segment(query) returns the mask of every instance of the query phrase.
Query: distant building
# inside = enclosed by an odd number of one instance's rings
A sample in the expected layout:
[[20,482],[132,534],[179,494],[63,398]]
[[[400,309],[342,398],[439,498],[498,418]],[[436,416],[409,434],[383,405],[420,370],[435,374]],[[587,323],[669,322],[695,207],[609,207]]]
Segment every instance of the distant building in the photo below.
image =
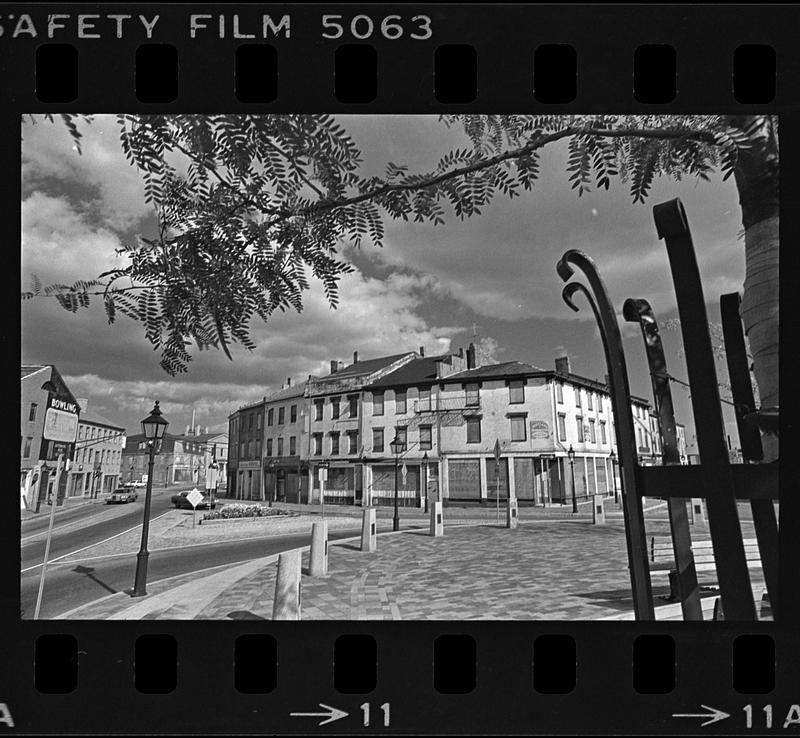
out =
[[307,382],[293,385],[290,377],[282,390],[265,397],[265,414],[263,448],[263,476],[265,497],[269,500],[297,502],[308,502],[308,435],[309,400],[306,396]]
[[[227,436],[223,433],[201,433],[185,435],[172,434],[167,432],[161,442],[154,459],[153,484],[157,486],[167,486],[176,484],[204,486],[208,467],[214,455],[218,453],[217,462],[222,460],[227,468]],[[139,433],[128,437],[123,454],[123,464],[122,473],[124,482],[140,480],[148,474],[149,452],[147,441],[143,434]]]
[[240,408],[229,416],[229,449],[227,471],[227,498],[265,500],[262,475],[262,450],[266,397],[260,401]]
[[82,409],[78,427],[78,436],[72,465],[68,477],[67,494],[71,497],[92,497],[113,492],[121,482],[122,454],[126,439],[126,428],[108,419],[88,408],[88,400],[80,397],[77,401]]

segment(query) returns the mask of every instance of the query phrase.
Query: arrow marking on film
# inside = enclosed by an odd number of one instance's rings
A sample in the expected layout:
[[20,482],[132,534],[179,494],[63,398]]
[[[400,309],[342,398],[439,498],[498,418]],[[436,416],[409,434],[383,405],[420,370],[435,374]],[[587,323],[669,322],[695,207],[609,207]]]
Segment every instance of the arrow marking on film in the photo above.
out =
[[701,727],[723,720],[731,716],[728,713],[712,707],[701,704],[701,708],[710,711],[706,713],[690,714],[672,714],[672,717],[694,717],[709,718],[705,722],[701,723]]
[[317,713],[315,712],[302,712],[290,713],[290,716],[295,717],[303,716],[312,717],[326,717],[327,719],[319,723],[320,726],[340,719],[346,717],[349,713],[327,705],[319,703],[320,708],[325,708],[326,712]]

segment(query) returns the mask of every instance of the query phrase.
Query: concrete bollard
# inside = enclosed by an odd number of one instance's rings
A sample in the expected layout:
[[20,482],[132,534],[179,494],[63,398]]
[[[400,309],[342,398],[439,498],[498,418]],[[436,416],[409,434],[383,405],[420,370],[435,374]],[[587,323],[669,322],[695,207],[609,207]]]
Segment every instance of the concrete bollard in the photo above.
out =
[[592,508],[593,512],[593,524],[598,525],[605,525],[606,521],[604,505],[604,497],[595,495],[593,498]]
[[707,527],[707,521],[702,498],[691,498],[691,520],[693,524],[703,527]]
[[301,551],[297,550],[279,554],[273,606],[273,620],[301,620]]
[[377,547],[377,536],[376,511],[374,507],[367,507],[363,509],[362,522],[361,545],[361,551],[375,552]]
[[506,527],[510,529],[516,529],[518,526],[518,502],[516,498],[511,498],[508,500],[506,521]]
[[310,551],[309,568],[309,572],[310,576],[327,576],[328,568],[328,521],[313,522],[312,531],[312,538]]
[[443,535],[443,523],[442,502],[439,501],[430,503],[429,507],[431,516],[430,521],[430,535],[434,537],[439,537]]

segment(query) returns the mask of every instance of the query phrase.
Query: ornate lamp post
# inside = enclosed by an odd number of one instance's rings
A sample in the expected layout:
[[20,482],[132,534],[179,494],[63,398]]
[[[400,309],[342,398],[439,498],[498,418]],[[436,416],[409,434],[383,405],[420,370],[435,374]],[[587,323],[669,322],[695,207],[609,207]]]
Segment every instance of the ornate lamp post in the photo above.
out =
[[616,473],[615,468],[616,456],[614,451],[612,450],[610,455],[611,465],[611,470],[612,486],[614,495],[615,503],[618,503],[618,493],[616,485]]
[[423,498],[425,499],[424,512],[428,513],[429,509],[428,502],[428,465],[429,459],[427,451],[423,454],[424,479],[424,487],[423,489],[425,497]]
[[149,453],[148,472],[141,543],[140,550],[137,556],[137,562],[134,588],[132,596],[136,597],[146,595],[146,589],[147,569],[149,553],[147,547],[152,490],[154,461],[157,445],[163,438],[169,423],[162,415],[159,406],[159,401],[156,401],[150,416],[141,421],[143,432],[147,441]]
[[571,469],[571,480],[572,502],[572,513],[578,513],[576,494],[574,470],[574,464],[575,452],[571,443],[567,453]]
[[390,444],[391,451],[395,458],[394,471],[394,504],[393,527],[393,531],[399,531],[398,494],[398,475],[399,455],[403,449],[403,445],[397,436],[396,436]]

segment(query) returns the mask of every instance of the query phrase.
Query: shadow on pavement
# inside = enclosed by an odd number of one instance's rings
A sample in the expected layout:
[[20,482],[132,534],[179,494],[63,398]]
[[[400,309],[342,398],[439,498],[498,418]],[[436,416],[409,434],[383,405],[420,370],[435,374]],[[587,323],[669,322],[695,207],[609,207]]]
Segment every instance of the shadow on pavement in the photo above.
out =
[[115,589],[99,579],[91,573],[95,571],[95,568],[78,565],[72,571],[78,574],[84,574],[89,579],[93,581],[110,593],[116,593],[120,590]]
[[263,617],[246,610],[241,610],[239,611],[234,611],[227,614],[227,618],[235,620],[267,620]]

